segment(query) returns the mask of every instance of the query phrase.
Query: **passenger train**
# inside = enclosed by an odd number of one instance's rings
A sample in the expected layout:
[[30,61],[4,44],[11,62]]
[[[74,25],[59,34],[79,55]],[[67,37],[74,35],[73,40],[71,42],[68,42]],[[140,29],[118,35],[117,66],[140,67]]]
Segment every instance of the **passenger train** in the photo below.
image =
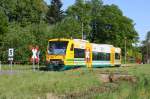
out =
[[90,43],[90,42],[86,40],[76,39],[66,39],[62,38],[60,39],[51,39],[48,41],[48,45],[46,55],[46,64],[48,68],[48,69],[59,70],[63,70],[75,67],[80,66],[91,68],[98,67],[119,66],[121,65],[121,49],[108,44],[100,44]]

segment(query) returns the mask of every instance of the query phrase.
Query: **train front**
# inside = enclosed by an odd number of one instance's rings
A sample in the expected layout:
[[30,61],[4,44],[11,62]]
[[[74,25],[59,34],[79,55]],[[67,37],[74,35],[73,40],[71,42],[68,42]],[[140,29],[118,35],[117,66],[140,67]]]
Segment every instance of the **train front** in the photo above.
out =
[[64,62],[67,50],[68,42],[70,41],[66,40],[55,39],[53,40],[49,40],[47,49],[46,60],[46,64],[49,70],[63,70],[64,68]]

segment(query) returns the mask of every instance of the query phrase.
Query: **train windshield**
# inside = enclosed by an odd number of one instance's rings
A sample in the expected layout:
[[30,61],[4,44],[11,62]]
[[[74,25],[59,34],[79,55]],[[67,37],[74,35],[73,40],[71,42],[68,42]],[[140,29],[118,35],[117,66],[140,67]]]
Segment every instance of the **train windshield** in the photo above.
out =
[[48,50],[48,54],[55,55],[65,55],[66,54],[67,44],[68,46],[68,41],[53,41],[49,42]]

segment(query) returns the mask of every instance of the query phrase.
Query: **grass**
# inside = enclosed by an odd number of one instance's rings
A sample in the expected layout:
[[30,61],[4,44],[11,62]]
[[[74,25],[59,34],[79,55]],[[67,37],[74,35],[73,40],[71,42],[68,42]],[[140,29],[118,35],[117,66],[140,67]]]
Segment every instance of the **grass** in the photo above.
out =
[[[150,97],[150,65],[142,65],[125,67],[113,68],[101,68],[93,69],[93,71],[92,72],[85,68],[78,69],[59,72],[47,71],[37,71],[33,72],[32,70],[32,66],[18,66],[18,65],[13,67],[13,70],[17,70],[20,69],[24,70],[25,69],[27,71],[20,72],[16,72],[12,74],[0,74],[0,99],[38,99],[36,98],[43,99],[49,98],[51,99],[52,97],[69,98],[77,99],[80,98],[80,99],[87,98],[92,99],[90,98],[99,99],[149,99]],[[114,83],[105,83],[105,84],[100,81],[98,77],[98,74],[103,73],[117,73],[115,72],[119,73],[118,72],[122,74],[130,74],[136,76],[138,80],[136,83],[126,82],[128,81],[122,81]],[[9,70],[8,66],[2,66],[3,71],[4,70]]]
[[118,83],[117,83],[118,85],[117,90],[112,91],[111,89],[109,92],[105,92],[100,94],[99,93],[94,96],[95,98],[102,99],[100,98],[107,99],[150,99],[150,65],[140,65],[136,66],[126,67],[122,67],[115,69],[117,68],[112,68],[110,69],[104,68],[98,71],[104,72],[113,73],[119,72],[123,74],[128,74],[133,75],[137,77],[137,81],[138,82],[134,83],[129,82],[121,81]]
[[87,88],[88,87],[97,86],[100,84],[98,80],[97,81],[96,76],[94,76],[87,71],[73,71],[55,72],[51,72],[37,71],[35,72],[31,71],[28,71],[24,72],[18,72],[14,74],[8,74],[0,75],[0,99],[11,99],[9,98],[16,99],[37,99],[37,97],[39,97],[46,98],[46,94],[51,93],[52,93],[58,96],[66,94],[70,92],[76,92],[81,91]]
[[[11,65],[2,65],[1,68],[3,70],[12,70],[10,69],[15,70],[32,70],[32,65],[12,65],[12,68]],[[36,67],[38,67],[37,64]]]

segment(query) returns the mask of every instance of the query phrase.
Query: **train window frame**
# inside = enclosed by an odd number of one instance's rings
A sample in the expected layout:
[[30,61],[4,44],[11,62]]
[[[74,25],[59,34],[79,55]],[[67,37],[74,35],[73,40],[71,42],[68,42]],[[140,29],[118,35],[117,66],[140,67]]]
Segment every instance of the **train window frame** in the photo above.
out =
[[111,59],[110,55],[111,57],[110,53],[106,53],[106,61],[109,61]]
[[[48,53],[49,55],[66,55],[66,53],[67,51],[66,50],[67,50],[67,47],[69,42],[68,41],[50,41],[48,42]],[[60,50],[62,49],[65,51],[63,53],[58,52],[58,53],[54,52],[54,50],[59,49]],[[59,47],[60,47],[60,45],[64,44],[64,46],[61,46],[62,48],[57,48],[53,46],[59,45]],[[57,44],[57,43],[62,43],[62,44]],[[63,47],[66,49],[63,49]],[[57,47],[58,47],[58,46]],[[54,47],[54,48],[53,47]],[[52,50],[52,51],[51,50]]]
[[[85,58],[85,53],[85,49],[75,48],[74,49],[74,58]],[[84,53],[82,53],[83,51]]]
[[111,57],[110,58],[110,53],[98,52],[93,51],[92,54],[92,60],[97,61],[110,61]]
[[120,53],[115,53],[115,60],[120,60],[121,56],[120,58]]

